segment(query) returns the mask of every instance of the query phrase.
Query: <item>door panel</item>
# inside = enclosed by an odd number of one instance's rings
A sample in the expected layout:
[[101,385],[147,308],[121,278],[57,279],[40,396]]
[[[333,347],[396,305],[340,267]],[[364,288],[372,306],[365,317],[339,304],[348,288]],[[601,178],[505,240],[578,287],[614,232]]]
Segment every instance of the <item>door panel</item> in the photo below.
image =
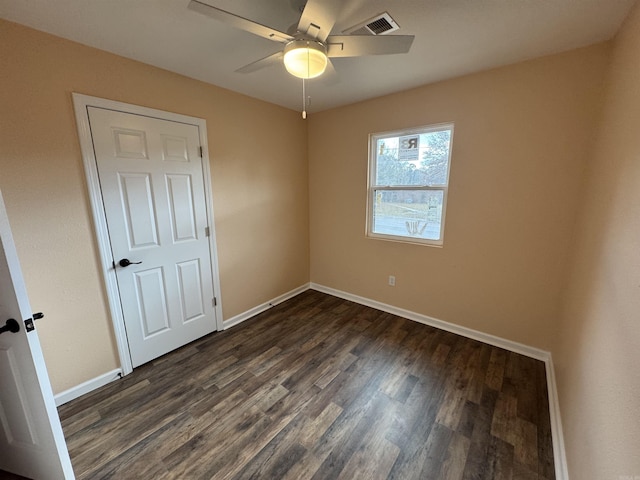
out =
[[186,137],[181,137],[163,134],[161,135],[163,143],[163,160],[168,161],[189,162],[188,141]]
[[27,408],[27,394],[22,383],[18,360],[13,349],[0,346],[0,375],[3,380],[3,393],[7,398],[0,407],[0,420],[8,443],[23,447],[37,444],[32,416]]
[[151,189],[151,182],[149,174],[125,174],[119,173],[122,209],[125,220],[125,224],[130,250],[152,246],[159,246],[156,224],[156,218]]
[[144,131],[139,131],[128,129],[113,128],[113,143],[115,151],[115,155],[122,158],[129,158],[148,159],[147,148],[146,135]]
[[179,290],[182,308],[184,322],[195,320],[201,317],[205,314],[205,310],[203,300],[201,293],[202,291],[200,267],[200,261],[196,259],[177,264],[177,269],[180,291]]
[[168,194],[170,203],[174,242],[197,240],[195,216],[191,181],[191,177],[187,175],[166,175]]
[[163,278],[163,272],[161,268],[155,268],[150,270],[135,272],[137,292],[137,302],[140,308],[140,319],[143,330],[143,335],[145,339],[153,335],[166,330],[170,328],[166,297],[166,290]]
[[[202,158],[198,155],[199,131],[198,126],[88,106],[89,119],[118,284],[133,366],[138,366],[215,330],[216,326],[213,298],[212,264],[206,231],[208,219],[205,197]],[[121,268],[117,261],[124,258],[140,263]]]

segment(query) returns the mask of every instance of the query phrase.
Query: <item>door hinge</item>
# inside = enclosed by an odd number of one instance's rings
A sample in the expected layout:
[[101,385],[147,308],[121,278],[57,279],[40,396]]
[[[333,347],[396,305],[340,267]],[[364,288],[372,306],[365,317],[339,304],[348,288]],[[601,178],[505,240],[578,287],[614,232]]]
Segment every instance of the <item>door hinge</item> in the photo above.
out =
[[203,148],[201,145],[199,148],[199,155],[202,159],[203,155]]
[[215,297],[213,297],[212,302],[214,307],[218,306],[217,305],[217,298]]
[[210,236],[210,227],[208,226],[206,227],[205,228],[205,236],[208,237]]

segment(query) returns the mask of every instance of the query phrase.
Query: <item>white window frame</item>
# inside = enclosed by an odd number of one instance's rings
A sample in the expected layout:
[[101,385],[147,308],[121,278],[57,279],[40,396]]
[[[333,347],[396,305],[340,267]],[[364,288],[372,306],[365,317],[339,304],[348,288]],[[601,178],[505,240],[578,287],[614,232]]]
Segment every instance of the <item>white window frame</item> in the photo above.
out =
[[[454,132],[454,123],[451,122],[385,132],[373,133],[369,135],[368,170],[367,208],[366,234],[368,238],[416,244],[440,247],[444,245],[444,236],[448,190],[448,186],[450,174]],[[382,139],[415,134],[423,134],[450,129],[450,141],[447,164],[447,183],[443,185],[377,185],[377,142]],[[374,208],[377,191],[407,191],[443,191],[443,198],[439,239],[435,240],[416,237],[408,235],[396,235],[373,232],[374,220]]]

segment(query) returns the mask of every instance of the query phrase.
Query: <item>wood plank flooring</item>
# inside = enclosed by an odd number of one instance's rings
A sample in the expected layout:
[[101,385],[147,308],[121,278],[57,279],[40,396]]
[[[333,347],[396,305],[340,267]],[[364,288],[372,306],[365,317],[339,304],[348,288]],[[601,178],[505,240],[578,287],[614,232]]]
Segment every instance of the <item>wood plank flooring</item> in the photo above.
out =
[[309,290],[227,331],[212,334],[135,370],[132,374],[97,391],[61,406],[59,410],[76,475],[80,479],[423,479],[555,479],[544,363],[325,294]]

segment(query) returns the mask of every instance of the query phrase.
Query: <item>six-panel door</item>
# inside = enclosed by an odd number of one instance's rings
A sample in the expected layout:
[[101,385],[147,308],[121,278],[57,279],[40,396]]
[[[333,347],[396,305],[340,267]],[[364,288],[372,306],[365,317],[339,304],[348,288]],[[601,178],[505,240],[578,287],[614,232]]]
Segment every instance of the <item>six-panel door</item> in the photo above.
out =
[[[89,118],[116,272],[133,366],[138,366],[215,330],[216,326],[213,302],[213,287],[210,252],[207,234],[207,207],[205,199],[202,159],[199,153],[199,132],[197,126],[89,106]],[[125,259],[132,263],[121,267],[119,261]]]

